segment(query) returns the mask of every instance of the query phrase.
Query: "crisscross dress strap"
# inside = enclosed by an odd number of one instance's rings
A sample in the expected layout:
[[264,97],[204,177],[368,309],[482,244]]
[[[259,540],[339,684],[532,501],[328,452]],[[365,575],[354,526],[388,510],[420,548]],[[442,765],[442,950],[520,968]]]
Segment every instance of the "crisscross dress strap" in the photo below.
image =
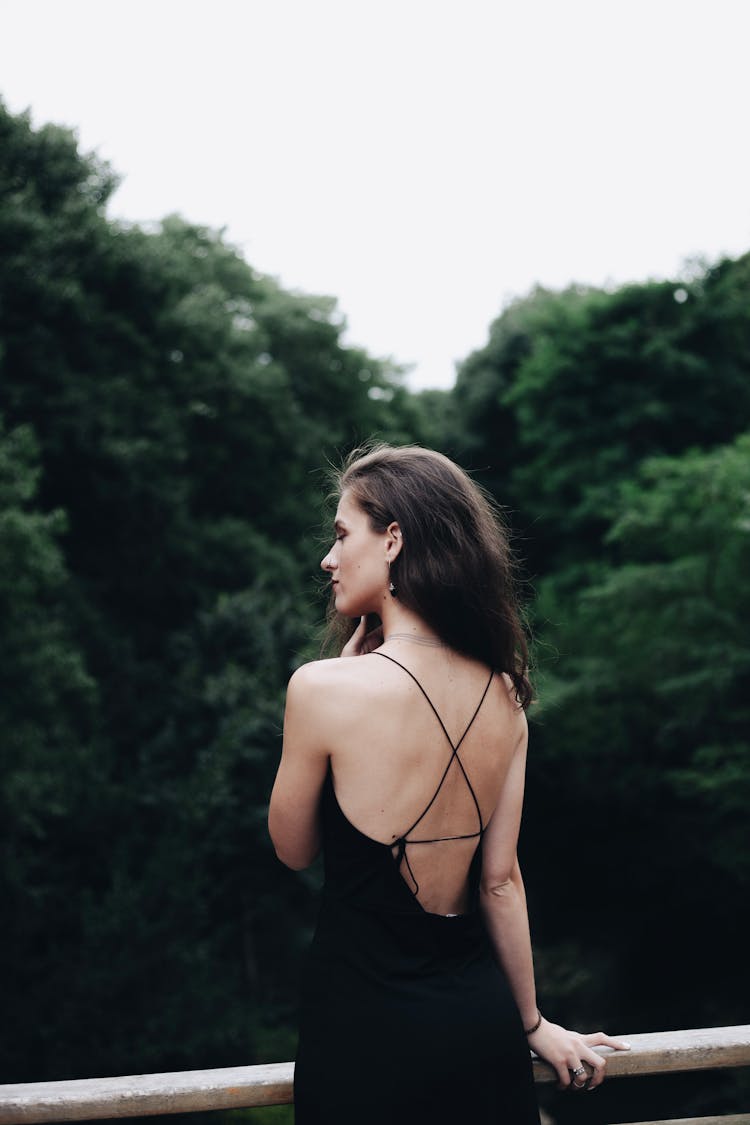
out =
[[[451,748],[451,755],[434,793],[430,800],[422,812],[408,829],[394,841],[393,847],[397,848],[397,863],[405,862],[416,889],[413,893],[418,894],[419,886],[411,867],[406,851],[406,846],[414,844],[425,844],[469,839],[483,835],[484,827],[480,807],[474,790],[459,754],[459,750],[474,722],[487,695],[494,676],[494,670],[491,669],[489,678],[475,710],[458,742],[454,744],[440,715],[428,694],[416,676],[406,666],[381,651],[373,654],[380,656],[401,668],[412,679],[431,708]],[[469,790],[476,810],[479,823],[479,830],[473,833],[459,834],[445,837],[409,839],[410,834],[424,818],[436,800],[454,761],[457,762]]]

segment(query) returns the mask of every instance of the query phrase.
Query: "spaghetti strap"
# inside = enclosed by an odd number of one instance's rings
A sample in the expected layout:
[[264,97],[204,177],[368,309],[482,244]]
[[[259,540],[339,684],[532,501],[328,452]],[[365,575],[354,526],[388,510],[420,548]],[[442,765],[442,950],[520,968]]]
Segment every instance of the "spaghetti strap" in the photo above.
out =
[[[413,680],[431,708],[451,748],[451,755],[434,793],[422,812],[407,830],[394,840],[393,847],[397,849],[396,859],[399,864],[404,861],[415,886],[415,896],[419,891],[419,885],[410,864],[406,850],[407,846],[414,844],[427,844],[471,839],[482,836],[485,829],[479,804],[475,792],[459,754],[459,750],[474,722],[487,695],[494,676],[494,669],[490,669],[490,675],[481,697],[474,712],[458,742],[454,744],[440,715],[428,694],[418,679],[408,668],[392,657],[384,653],[375,651],[374,655],[378,655],[399,667]],[[425,817],[437,799],[452,765],[457,762],[470,793],[477,813],[479,828],[478,832],[433,838],[409,839],[410,834]]]

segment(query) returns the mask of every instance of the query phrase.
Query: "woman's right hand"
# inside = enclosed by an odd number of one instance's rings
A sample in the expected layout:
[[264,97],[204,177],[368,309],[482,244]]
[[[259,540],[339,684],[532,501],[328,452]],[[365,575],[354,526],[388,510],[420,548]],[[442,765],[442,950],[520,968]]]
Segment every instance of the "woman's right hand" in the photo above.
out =
[[383,644],[383,632],[381,624],[367,633],[367,617],[363,615],[355,631],[342,650],[341,657],[359,656],[368,654]]

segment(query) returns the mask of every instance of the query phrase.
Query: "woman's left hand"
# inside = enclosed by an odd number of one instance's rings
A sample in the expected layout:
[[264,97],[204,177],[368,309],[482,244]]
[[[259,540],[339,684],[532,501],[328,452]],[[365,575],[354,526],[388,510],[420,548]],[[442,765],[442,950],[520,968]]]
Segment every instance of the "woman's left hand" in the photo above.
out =
[[534,1052],[556,1069],[559,1080],[558,1088],[579,1091],[596,1089],[604,1080],[606,1068],[606,1058],[591,1049],[595,1046],[606,1046],[618,1050],[630,1050],[630,1045],[603,1032],[581,1034],[568,1030],[543,1018],[539,1028],[528,1036],[529,1043]]
[[341,657],[367,655],[383,644],[383,635],[382,624],[367,632],[367,617],[363,615],[355,631],[342,650]]

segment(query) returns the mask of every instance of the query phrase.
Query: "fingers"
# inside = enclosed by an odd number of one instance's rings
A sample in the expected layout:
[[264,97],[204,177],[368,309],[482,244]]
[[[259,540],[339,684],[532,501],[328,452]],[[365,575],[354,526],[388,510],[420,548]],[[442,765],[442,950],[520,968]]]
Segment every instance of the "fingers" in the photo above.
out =
[[586,1063],[586,1071],[588,1078],[586,1085],[589,1090],[594,1090],[604,1081],[606,1070],[606,1059],[594,1052],[583,1048],[581,1052],[582,1060],[582,1064]]
[[367,633],[362,642],[361,649],[361,654],[368,654],[381,646],[384,640],[383,635],[382,626],[379,626]]
[[604,1066],[587,1065],[582,1061],[574,1066],[570,1065],[560,1079],[560,1088],[566,1089],[571,1092],[578,1092],[596,1089],[604,1079]]
[[588,1048],[582,1041],[579,1046],[578,1057],[571,1054],[567,1061],[567,1069],[562,1075],[560,1068],[557,1068],[561,1086],[573,1092],[596,1089],[603,1082],[606,1071],[606,1059]]
[[587,1088],[594,1091],[604,1080],[606,1072],[606,1058],[589,1049],[592,1046],[606,1046],[618,1050],[631,1050],[631,1045],[625,1041],[617,1039],[602,1032],[597,1032],[581,1037],[583,1046],[581,1052],[582,1059],[591,1069],[591,1073]]
[[556,1067],[560,1080],[560,1086],[571,1091],[585,1088],[590,1073],[583,1063],[584,1053],[587,1049],[581,1044],[572,1043],[569,1048],[563,1061]]
[[368,632],[368,616],[362,615],[351,636],[341,651],[341,656],[346,657],[366,655],[378,648],[383,642],[383,635],[382,624],[378,624]]
[[362,616],[359,622],[351,636],[342,649],[341,656],[346,657],[359,655],[366,631],[366,617]]
[[583,1066],[582,1059],[588,1054],[598,1058],[584,1045],[579,1036],[572,1036],[556,1025],[544,1024],[546,1028],[557,1033],[562,1032],[568,1041],[558,1045],[563,1049],[545,1050],[545,1045],[534,1043],[532,1048],[553,1067],[558,1077],[558,1088],[562,1090],[582,1090],[588,1085],[589,1071]]
[[555,1062],[551,1063],[553,1065],[558,1077],[558,1089],[567,1089],[571,1082],[571,1077],[572,1071],[568,1067],[565,1061]]
[[631,1050],[631,1045],[626,1041],[612,1037],[601,1031],[580,1036],[583,1042],[591,1046],[607,1046],[617,1050]]
[[615,1046],[620,1043],[619,1049],[630,1050],[630,1045],[600,1032],[593,1035],[582,1037],[579,1062],[569,1067],[571,1080],[568,1088],[576,1090],[586,1089],[593,1091],[601,1085],[606,1075],[607,1059],[591,1049],[587,1045],[587,1041],[593,1040],[595,1045]]
[[596,1090],[604,1080],[608,1058],[592,1048],[603,1047],[618,1050],[631,1050],[630,1045],[626,1041],[614,1038],[601,1031],[584,1035],[567,1031],[563,1028],[545,1021],[531,1043],[533,1049],[555,1069],[559,1082],[559,1088],[577,1092]]

